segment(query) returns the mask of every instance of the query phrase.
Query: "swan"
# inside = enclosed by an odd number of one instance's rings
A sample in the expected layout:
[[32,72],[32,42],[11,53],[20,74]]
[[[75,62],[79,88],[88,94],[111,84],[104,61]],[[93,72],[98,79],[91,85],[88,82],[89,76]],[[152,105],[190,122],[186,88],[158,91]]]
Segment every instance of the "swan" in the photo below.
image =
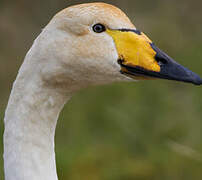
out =
[[79,90],[86,87],[124,81],[136,81],[142,79],[154,79],[159,78],[186,82],[198,85],[202,84],[202,80],[199,76],[177,63],[162,51],[142,32],[135,28],[127,16],[118,8],[108,4],[102,3],[89,3],[69,7],[56,14],[34,42],[27,54],[15,80],[11,93],[7,107],[4,121],[5,125],[4,138],[4,168],[6,180],[57,180],[56,164],[55,159],[54,142],[55,130],[58,116],[65,103]]

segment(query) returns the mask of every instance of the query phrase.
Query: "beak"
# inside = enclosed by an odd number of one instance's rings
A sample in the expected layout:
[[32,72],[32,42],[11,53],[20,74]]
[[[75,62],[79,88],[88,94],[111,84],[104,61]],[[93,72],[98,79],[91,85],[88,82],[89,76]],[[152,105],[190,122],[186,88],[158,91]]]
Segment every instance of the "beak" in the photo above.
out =
[[196,85],[202,85],[202,79],[198,75],[184,67],[175,61],[153,44],[151,40],[143,33],[137,30],[126,29],[112,30],[107,29],[107,33],[113,38],[119,57],[118,62],[121,67],[121,73],[122,73],[135,79],[149,79],[156,78],[172,80],[181,81],[195,84]]

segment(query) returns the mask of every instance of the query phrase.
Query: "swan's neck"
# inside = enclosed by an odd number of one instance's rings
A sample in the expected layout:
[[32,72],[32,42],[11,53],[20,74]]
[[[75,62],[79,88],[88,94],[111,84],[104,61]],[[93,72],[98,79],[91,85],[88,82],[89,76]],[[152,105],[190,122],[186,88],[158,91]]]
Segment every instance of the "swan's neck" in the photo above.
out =
[[13,88],[9,101],[5,116],[4,148],[4,157],[5,179],[8,180],[57,180],[56,166],[55,163],[54,140],[55,130],[58,116],[64,104],[68,100],[68,96],[62,94],[53,89],[44,87],[37,75],[29,76],[29,72],[26,72],[26,77],[22,73],[18,76]]

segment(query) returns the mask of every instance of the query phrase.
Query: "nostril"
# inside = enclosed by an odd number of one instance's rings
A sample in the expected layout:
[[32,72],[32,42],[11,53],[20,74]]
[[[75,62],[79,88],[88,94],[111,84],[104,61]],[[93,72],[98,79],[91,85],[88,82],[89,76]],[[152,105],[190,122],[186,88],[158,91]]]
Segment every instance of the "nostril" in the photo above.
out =
[[160,66],[167,64],[168,62],[166,59],[158,54],[155,56],[155,59],[159,65]]
[[154,51],[156,52],[155,59],[159,65],[160,66],[162,66],[167,64],[170,62],[168,60],[169,58],[166,54],[157,47],[153,44],[155,43],[150,43],[151,46]]

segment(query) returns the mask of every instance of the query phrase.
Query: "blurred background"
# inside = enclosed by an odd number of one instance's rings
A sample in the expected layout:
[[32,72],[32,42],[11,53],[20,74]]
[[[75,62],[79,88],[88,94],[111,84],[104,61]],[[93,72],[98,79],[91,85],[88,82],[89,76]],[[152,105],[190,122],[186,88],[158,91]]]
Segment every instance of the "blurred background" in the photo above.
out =
[[[187,84],[160,80],[156,81],[144,81],[136,83],[123,83],[91,88],[79,92],[65,107],[60,115],[56,133],[56,147],[57,167],[59,179],[79,180],[179,180],[202,179],[202,88]],[[202,1],[178,0],[152,0],[108,0],[104,1],[116,5],[126,12],[138,29],[144,32],[162,49],[179,62],[202,76],[202,25],[201,21],[202,13]],[[3,149],[2,137],[3,133],[3,117],[12,84],[25,55],[34,40],[55,13],[68,6],[74,4],[94,1],[62,0],[37,0],[33,1],[25,0],[12,1],[0,0],[0,179],[3,179],[3,161],[2,157]]]

